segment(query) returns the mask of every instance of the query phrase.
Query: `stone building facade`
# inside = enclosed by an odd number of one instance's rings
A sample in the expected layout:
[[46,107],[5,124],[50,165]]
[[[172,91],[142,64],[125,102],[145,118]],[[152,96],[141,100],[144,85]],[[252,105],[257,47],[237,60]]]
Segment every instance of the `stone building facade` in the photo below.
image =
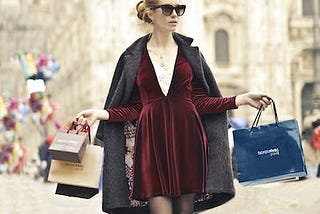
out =
[[[250,91],[261,91],[271,95],[276,102],[280,119],[297,118],[301,126],[310,112],[312,104],[311,94],[314,78],[313,59],[313,20],[310,14],[310,0],[182,0],[187,6],[187,10],[181,21],[178,31],[194,38],[194,44],[199,46],[214,73],[224,95],[232,95]],[[22,48],[36,48],[44,52],[53,54],[61,64],[61,69],[55,80],[48,83],[48,92],[52,94],[54,102],[59,103],[57,117],[64,123],[74,117],[76,113],[85,108],[102,107],[104,102],[118,57],[137,37],[149,31],[151,27],[142,23],[136,18],[135,7],[137,1],[127,0],[70,0],[66,1],[60,0],[51,1],[47,0],[0,0],[0,22],[1,90],[7,87],[13,90],[4,79],[10,78],[11,72],[19,72],[6,62],[11,53]],[[257,111],[246,107],[242,107],[235,111],[230,112],[232,116],[247,118],[250,124]],[[272,112],[268,110],[263,116],[263,121],[273,121]],[[13,9],[14,13],[3,13],[9,9]]]

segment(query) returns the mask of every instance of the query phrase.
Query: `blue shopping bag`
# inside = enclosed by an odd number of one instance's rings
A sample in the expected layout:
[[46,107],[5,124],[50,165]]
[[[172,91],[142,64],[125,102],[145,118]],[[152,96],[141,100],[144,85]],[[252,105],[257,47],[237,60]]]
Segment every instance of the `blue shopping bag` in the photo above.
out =
[[275,119],[275,123],[257,126],[261,115],[262,109],[260,109],[251,127],[252,128],[234,130],[233,135],[235,146],[235,152],[238,171],[237,172],[239,183],[243,185],[250,185],[269,182],[298,177],[303,177],[307,175],[303,152],[301,142],[300,134],[297,121],[295,119],[279,122],[274,101],[272,101]]

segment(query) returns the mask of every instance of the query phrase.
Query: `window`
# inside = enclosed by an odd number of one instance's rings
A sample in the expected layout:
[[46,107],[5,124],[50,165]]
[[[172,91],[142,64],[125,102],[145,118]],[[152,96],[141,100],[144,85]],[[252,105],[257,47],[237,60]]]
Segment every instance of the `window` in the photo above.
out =
[[302,0],[302,8],[303,16],[312,16],[313,12],[313,0]]
[[302,93],[301,99],[302,101],[302,106],[301,110],[302,112],[302,118],[304,119],[308,116],[309,116],[313,108],[313,103],[311,98],[313,94],[314,83],[306,83],[303,88]]
[[224,64],[229,63],[229,40],[228,33],[224,30],[217,30],[215,34],[215,60],[217,64]]
[[[302,0],[302,12],[303,16],[312,16],[313,14],[313,10],[314,6],[313,6],[314,4],[314,0]],[[318,0],[318,7],[319,7],[318,11],[320,14],[320,0]]]

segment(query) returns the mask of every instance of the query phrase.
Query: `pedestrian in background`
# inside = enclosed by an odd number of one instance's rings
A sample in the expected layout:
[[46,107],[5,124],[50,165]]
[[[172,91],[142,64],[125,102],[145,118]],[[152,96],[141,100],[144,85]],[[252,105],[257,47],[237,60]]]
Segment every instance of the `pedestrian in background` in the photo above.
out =
[[317,177],[320,177],[320,119],[318,119],[312,122],[313,131],[313,135],[311,141],[311,145],[313,150],[314,150],[316,158],[317,158],[316,169],[317,167]]
[[[270,97],[261,93],[248,93],[227,97],[222,96],[210,69],[198,48],[191,46],[193,39],[175,32],[179,21],[179,17],[184,14],[186,7],[177,0],[145,0],[139,2],[136,7],[138,18],[151,25],[152,32],[140,38],[124,51],[119,60],[116,68],[106,101],[104,109],[88,109],[81,112],[77,115],[75,121],[79,125],[84,125],[87,121],[91,126],[96,120],[100,120],[96,138],[104,142],[105,152],[103,183],[103,211],[111,213],[191,213],[195,210],[203,210],[220,205],[234,197],[234,190],[227,130],[228,126],[226,111],[242,105],[248,105],[258,109],[262,105],[265,109],[270,103]],[[133,162],[127,160],[126,140],[134,135]],[[132,171],[127,169],[132,166]]]
[[41,175],[43,177],[43,181],[46,182],[48,181],[48,178],[51,161],[51,156],[49,150],[49,148],[53,141],[53,136],[48,136],[44,142],[39,145],[38,151],[40,162],[40,177]]

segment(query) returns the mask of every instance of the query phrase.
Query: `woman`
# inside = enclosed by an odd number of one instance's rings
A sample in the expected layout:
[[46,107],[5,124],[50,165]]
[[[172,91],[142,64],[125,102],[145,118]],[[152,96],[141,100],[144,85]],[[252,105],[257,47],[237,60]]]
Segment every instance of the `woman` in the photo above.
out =
[[[230,109],[234,109],[242,105],[249,105],[258,109],[262,104],[265,109],[270,103],[268,95],[248,93],[230,97],[222,97],[210,70],[198,48],[191,46],[192,39],[174,32],[179,22],[178,18],[184,14],[186,6],[179,4],[179,0],[145,0],[139,2],[136,7],[139,18],[153,26],[152,32],[133,43],[121,56],[117,65],[104,109],[90,109],[80,112],[76,118],[76,122],[81,125],[87,122],[91,125],[97,120],[101,120],[96,137],[104,142],[105,149],[103,201],[103,210],[110,213],[150,213],[191,213],[195,210],[202,210],[217,206],[231,199],[234,195],[233,179],[231,171],[227,134],[228,125],[225,112]],[[133,150],[134,161],[132,170],[133,176],[130,176],[130,161],[126,161],[129,148],[124,146],[124,141],[128,141],[131,137],[135,137],[135,144]]]

